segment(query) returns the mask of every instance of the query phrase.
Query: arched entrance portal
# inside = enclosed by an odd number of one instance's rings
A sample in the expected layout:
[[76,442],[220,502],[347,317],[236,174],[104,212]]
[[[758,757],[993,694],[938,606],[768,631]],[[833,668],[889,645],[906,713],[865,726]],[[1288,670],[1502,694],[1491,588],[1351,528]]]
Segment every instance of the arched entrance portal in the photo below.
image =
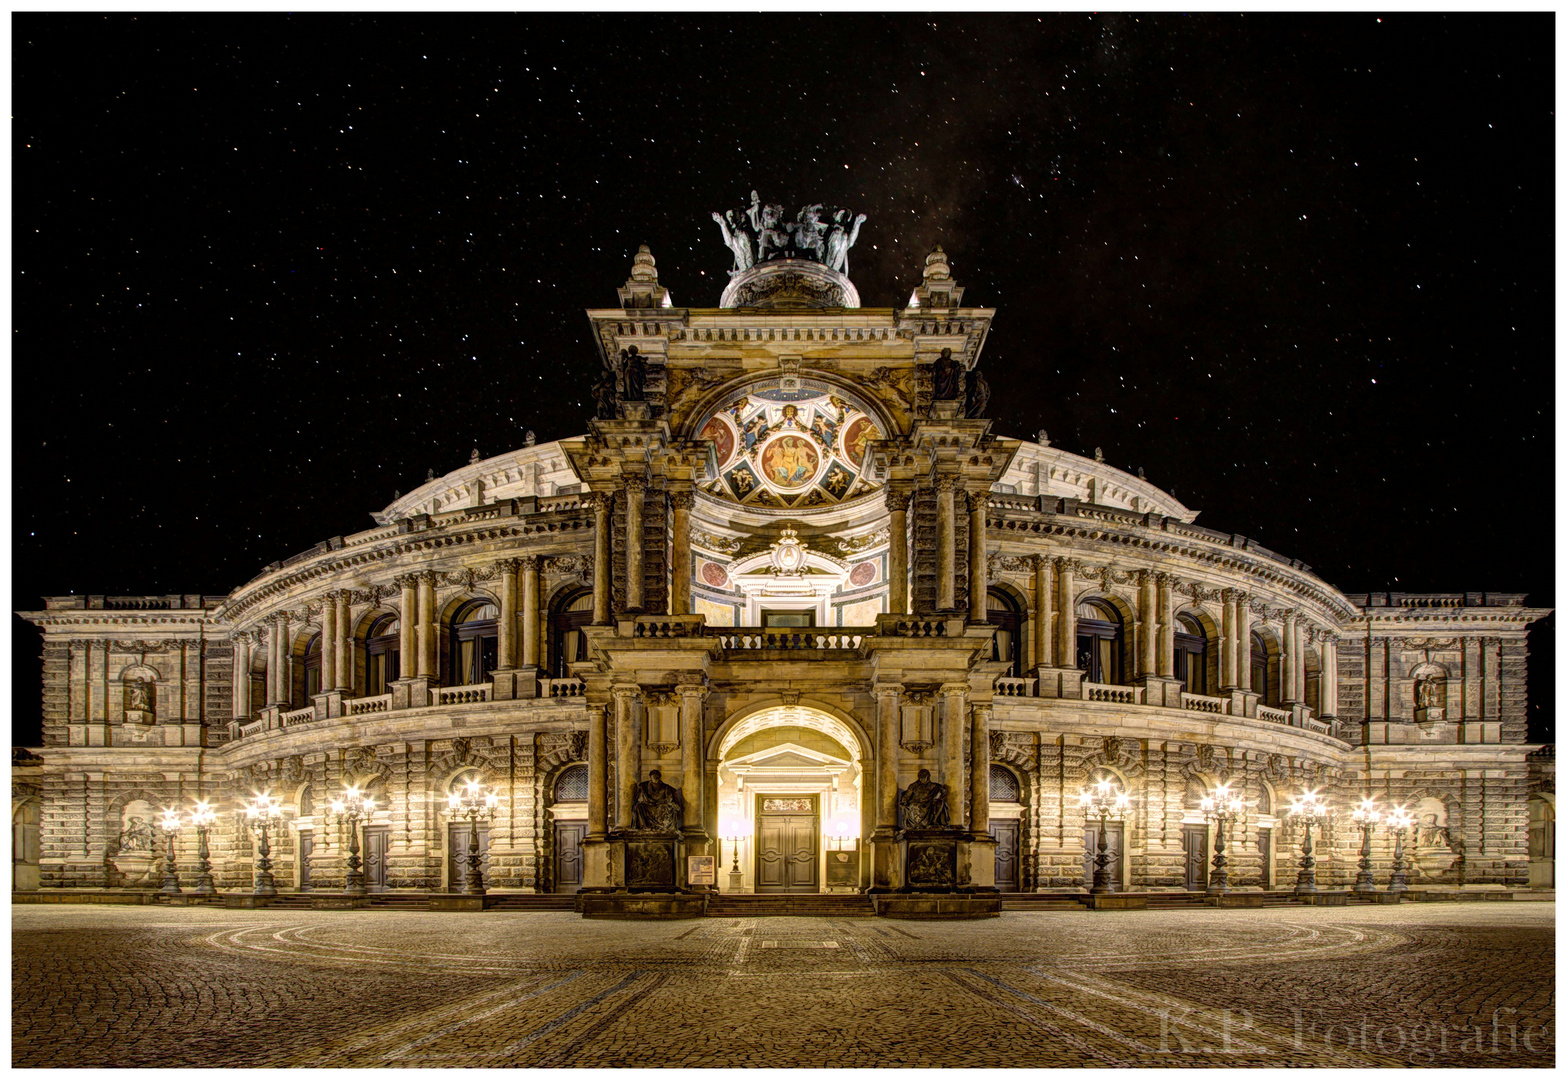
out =
[[848,725],[828,713],[805,706],[776,706],[744,717],[725,733],[718,749],[717,785],[720,835],[726,846],[721,859],[720,882],[725,891],[768,893],[807,893],[858,890],[862,885],[862,793],[865,777],[858,738]]

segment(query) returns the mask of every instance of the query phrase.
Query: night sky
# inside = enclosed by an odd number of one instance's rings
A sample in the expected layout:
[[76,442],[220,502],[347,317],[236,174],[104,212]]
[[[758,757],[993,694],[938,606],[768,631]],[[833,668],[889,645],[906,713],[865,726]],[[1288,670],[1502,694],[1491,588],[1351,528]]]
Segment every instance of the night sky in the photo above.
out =
[[[715,306],[732,260],[709,213],[750,201],[842,205],[870,215],[848,264],[865,306],[902,306],[932,245],[942,243],[968,304],[999,309],[983,358],[998,433],[1028,438],[1044,427],[1055,445],[1136,470],[1203,513],[1198,520],[1302,559],[1344,591],[1521,591],[1553,605],[1554,20],[1552,15],[1046,16],[166,16],[13,14],[13,610],[58,593],[225,593],[319,539],[363,530],[397,490],[518,445],[582,434],[598,367],[583,308],[612,306],[638,244],[648,243],[677,305]],[[37,743],[38,635],[14,619],[16,740]],[[1551,739],[1551,630],[1533,634],[1533,735]]]

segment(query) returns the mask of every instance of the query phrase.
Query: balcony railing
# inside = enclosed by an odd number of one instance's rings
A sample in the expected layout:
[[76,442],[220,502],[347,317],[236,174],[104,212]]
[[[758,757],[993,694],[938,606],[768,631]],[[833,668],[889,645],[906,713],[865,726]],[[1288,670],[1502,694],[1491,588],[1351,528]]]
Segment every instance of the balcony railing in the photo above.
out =
[[1229,701],[1227,699],[1194,694],[1183,691],[1181,695],[1182,708],[1186,710],[1215,714],[1222,714],[1228,711]]
[[384,694],[379,696],[351,699],[344,703],[348,716],[357,716],[385,712],[390,709],[391,701],[391,694]]
[[565,678],[539,678],[539,697],[544,698],[558,699],[565,698],[581,698],[585,693],[585,684],[581,678],[569,677]]
[[1005,697],[1034,697],[1038,679],[1030,678],[1019,678],[1003,677],[996,680],[995,689],[995,695]]
[[875,635],[874,628],[849,628],[821,631],[808,629],[788,630],[761,628],[710,628],[708,633],[718,638],[720,648],[733,651],[778,650],[857,650],[866,638]]
[[484,683],[445,688],[438,688],[436,692],[437,704],[446,705],[468,704],[486,702],[490,699],[491,684]]
[[284,727],[290,727],[314,721],[317,717],[314,705],[303,708],[279,714],[280,725]]
[[1290,724],[1292,715],[1290,710],[1276,708],[1258,704],[1256,711],[1256,718],[1276,723]]
[[1140,704],[1141,688],[1099,683],[1084,681],[1082,684],[1083,700],[1121,704]]

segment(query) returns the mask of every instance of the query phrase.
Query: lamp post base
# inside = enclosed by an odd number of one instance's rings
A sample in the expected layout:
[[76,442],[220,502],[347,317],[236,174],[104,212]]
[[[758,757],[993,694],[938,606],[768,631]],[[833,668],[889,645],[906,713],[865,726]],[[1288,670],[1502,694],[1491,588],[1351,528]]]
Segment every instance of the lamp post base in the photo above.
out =
[[277,892],[273,875],[270,871],[261,871],[256,874],[253,896],[276,896]]

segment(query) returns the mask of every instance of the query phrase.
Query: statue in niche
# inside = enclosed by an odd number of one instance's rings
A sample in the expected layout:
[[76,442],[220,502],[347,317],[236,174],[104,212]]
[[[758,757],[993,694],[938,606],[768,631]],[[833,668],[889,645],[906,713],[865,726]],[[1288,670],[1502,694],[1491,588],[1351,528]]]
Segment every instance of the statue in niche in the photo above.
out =
[[826,241],[826,263],[830,269],[847,276],[848,272],[847,259],[849,249],[856,243],[860,228],[867,219],[867,215],[862,213],[851,217],[851,211],[845,208],[837,210],[833,217],[833,224],[829,230]]
[[948,827],[950,819],[945,786],[930,780],[930,770],[923,768],[918,771],[916,780],[905,789],[899,801],[903,814],[903,828],[908,829],[942,829]]
[[118,837],[119,848],[122,852],[143,851],[151,852],[154,847],[153,827],[140,816],[131,816],[124,825]]
[[623,385],[621,400],[631,402],[640,402],[645,401],[646,359],[640,355],[637,346],[631,346],[621,352],[620,363]]
[[977,366],[967,373],[965,395],[966,406],[964,415],[969,418],[982,417],[990,397],[990,388]]
[[147,679],[138,677],[129,681],[126,685],[126,711],[151,714],[153,710],[152,697],[152,685]]
[[739,211],[731,210],[721,213],[716,211],[711,214],[721,229],[725,243],[735,254],[735,268],[729,271],[731,276],[751,268],[756,263],[751,232],[747,229]]
[[682,824],[680,796],[676,789],[662,782],[660,770],[655,769],[650,772],[648,780],[638,783],[635,788],[632,806],[632,822],[634,828],[671,833],[679,832]]
[[794,246],[798,255],[813,255],[816,261],[823,261],[827,228],[820,220],[822,204],[815,204],[801,208],[794,223],[789,227],[794,236]]
[[1439,679],[1428,677],[1417,681],[1415,689],[1416,707],[1423,709],[1428,709],[1438,707],[1442,704],[1439,693]]
[[933,365],[933,396],[935,400],[957,400],[963,396],[964,371],[961,362],[954,358],[950,348],[943,348],[938,358]]

